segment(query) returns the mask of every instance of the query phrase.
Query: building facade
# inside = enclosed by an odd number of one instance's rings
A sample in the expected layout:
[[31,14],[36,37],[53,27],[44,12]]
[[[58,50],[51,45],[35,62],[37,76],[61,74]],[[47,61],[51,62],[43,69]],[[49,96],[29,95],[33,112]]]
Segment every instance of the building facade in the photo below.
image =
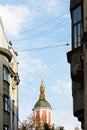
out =
[[70,4],[71,22],[71,28],[72,32],[71,37],[72,46],[71,51],[67,53],[68,62],[70,63],[70,67],[72,83],[72,87],[73,105],[73,110],[74,116],[78,118],[78,119],[81,123],[81,127],[85,130],[87,130],[87,0],[70,0]]
[[50,125],[51,125],[52,121],[52,110],[51,106],[47,101],[45,98],[45,92],[44,94],[45,89],[43,81],[42,82],[40,88],[40,94],[39,99],[34,106],[33,111],[35,122],[35,129],[37,130],[41,129],[40,130],[44,128],[44,123],[46,123]]
[[18,70],[17,53],[13,50],[11,42],[8,42],[5,35],[4,30],[4,28],[2,24],[1,19],[0,20],[0,130],[18,130],[18,87],[19,81]]

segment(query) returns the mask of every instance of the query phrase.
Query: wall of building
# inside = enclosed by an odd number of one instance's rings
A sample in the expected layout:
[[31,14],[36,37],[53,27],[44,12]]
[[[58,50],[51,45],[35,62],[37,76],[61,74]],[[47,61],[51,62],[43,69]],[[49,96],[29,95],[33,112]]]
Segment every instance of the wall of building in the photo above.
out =
[[34,110],[35,123],[35,127],[39,125],[41,123],[43,127],[44,123],[46,123],[51,124],[52,122],[52,110],[51,109],[43,108],[38,108]]
[[[18,56],[16,52],[13,50],[11,42],[9,43],[6,38],[4,31],[4,29],[0,18],[0,130],[4,130],[4,125],[9,127],[9,130],[17,130],[18,128],[18,86],[19,82],[18,67],[17,56]],[[8,109],[6,112],[4,109],[4,95],[8,97],[9,101],[8,99],[8,106],[7,104]],[[7,69],[8,73],[8,80],[5,80],[4,77],[4,66]]]
[[[71,18],[72,27],[71,25],[72,34],[72,38],[71,36],[72,42],[72,46],[73,46],[71,51],[67,53],[68,61],[70,64],[70,70],[72,82],[72,88],[73,104],[73,112],[74,116],[76,116],[81,123],[82,128],[84,128],[84,130],[87,130],[87,96],[86,98],[87,92],[86,90],[87,86],[87,77],[86,73],[87,67],[87,49],[87,0],[74,0],[76,1],[70,0],[70,4]],[[73,20],[76,20],[76,9],[78,9],[79,13],[78,11],[79,18],[75,24],[75,21]],[[76,35],[77,33],[79,34],[81,33],[80,37]],[[78,31],[78,24],[80,25]],[[77,30],[74,29],[77,28]],[[77,39],[80,38],[80,40]],[[75,32],[76,30],[76,34]],[[82,8],[79,8],[80,7]],[[82,31],[79,31],[80,30]],[[75,41],[76,40],[78,41]]]

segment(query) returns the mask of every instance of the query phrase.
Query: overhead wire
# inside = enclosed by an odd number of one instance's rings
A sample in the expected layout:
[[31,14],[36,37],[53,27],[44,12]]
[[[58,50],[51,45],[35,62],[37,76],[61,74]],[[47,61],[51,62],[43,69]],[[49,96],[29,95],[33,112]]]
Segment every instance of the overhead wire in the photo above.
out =
[[[46,73],[48,73],[52,71],[52,73],[55,68],[56,70],[56,67],[54,67],[58,64],[56,63],[59,63],[64,60],[60,60],[63,59],[64,56],[61,54],[64,52],[60,51],[60,52],[57,56],[52,62],[51,60],[51,64]],[[69,46],[69,44],[66,44],[66,46]],[[53,52],[53,51],[52,50],[52,52]],[[59,52],[59,51],[58,50],[58,52]],[[63,57],[62,58],[62,56],[63,56]]]
[[[52,62],[51,60],[51,65],[50,66],[46,71],[44,70],[45,75],[46,74],[50,72],[51,72],[51,69],[53,72],[53,68],[57,68],[55,67],[57,63],[59,60],[58,61],[59,58],[62,59],[61,56],[60,52],[59,54]],[[39,77],[40,79],[40,72],[34,79],[35,82]],[[32,84],[36,83],[34,82],[33,81],[31,85],[36,86]],[[32,77],[33,77],[33,76],[32,75]]]
[[45,31],[47,32],[44,31],[40,33],[39,32],[36,36],[32,37],[34,36],[31,37],[36,38],[41,37],[50,33],[53,32],[58,29],[62,26],[63,26],[69,22],[67,21],[68,22],[63,21],[66,23],[63,23],[63,25],[58,26],[60,25],[55,25],[55,27],[51,27],[53,28]]
[[45,30],[42,32],[34,34],[31,34],[29,37],[29,34],[26,38],[22,38],[15,40],[17,39],[12,40],[13,42],[16,41],[24,41],[28,39],[30,38],[28,37],[33,38],[37,38],[42,37],[50,33],[55,31],[60,28],[61,28],[62,25],[62,27],[68,23],[68,20],[65,21],[63,21],[58,24],[57,24],[53,27],[51,29]]
[[49,49],[58,47],[63,46],[69,46],[68,42],[67,44],[57,45],[59,44],[52,46],[47,46],[39,48],[33,48],[24,50],[18,51],[16,52],[18,52],[31,51],[40,50]]
[[64,12],[66,13],[59,15],[61,16],[57,16],[57,17],[50,20],[46,22],[39,25],[37,25],[37,26],[32,28],[19,33],[19,36],[21,34],[22,35],[23,34],[31,31],[42,27],[45,25],[47,25],[57,20],[59,20],[59,18],[61,18],[67,14],[68,14],[68,12]]
[[[58,20],[63,17],[66,17],[64,16],[68,14],[68,12],[65,12],[65,13],[59,16],[48,21],[37,26],[32,28],[19,33],[18,35],[16,33],[15,37],[16,38],[16,36],[21,35],[25,35],[23,34],[29,33],[34,30],[39,29],[45,25],[47,25],[51,23],[56,21],[57,20]],[[20,39],[15,39],[11,40],[14,42],[15,41],[23,41],[28,40],[26,38],[22,38]],[[40,35],[42,34],[41,33],[46,33],[45,30],[45,32],[41,32],[37,34],[30,35],[30,37],[32,37],[36,35]],[[56,26],[54,26],[55,29],[52,29],[55,31],[57,29],[55,28],[58,24],[59,25],[62,23],[57,23]],[[48,31],[47,33],[50,33],[51,32],[49,31],[53,32],[50,30],[48,30],[49,32]],[[42,35],[46,35],[47,34],[43,34]],[[36,36],[38,37],[40,36]],[[64,21],[63,20],[63,22],[64,22]],[[28,35],[28,37],[29,37],[29,36]]]
[[[13,42],[22,41],[28,40],[30,36],[30,39],[33,38],[32,40],[35,38],[39,38],[48,34],[54,31],[55,31],[62,26],[63,26],[68,23],[68,19],[66,22],[64,21],[61,22],[56,24],[54,27],[50,27],[47,31],[47,29],[42,32],[37,33],[35,34],[31,34],[26,37],[25,35],[23,39],[23,37],[19,39],[14,39],[12,40]],[[39,29],[45,25],[47,25],[63,17],[65,17],[66,14],[68,14],[68,12],[65,12],[65,13],[59,16],[44,23],[38,26],[32,28],[28,30],[24,31],[20,33],[19,34],[19,35],[23,35],[27,33],[29,33],[34,30],[36,29]],[[64,22],[65,22],[65,23],[64,24]],[[51,26],[52,26],[52,25],[51,24]],[[34,31],[34,32],[35,32],[36,31]]]
[[[17,51],[19,52],[28,51],[41,50],[55,48],[61,46],[68,46],[70,44],[66,44],[62,45],[59,45],[49,46],[38,48],[29,49],[25,50]],[[45,24],[41,25],[38,26],[29,30],[27,30],[23,32],[22,32],[18,34],[23,34],[31,31],[35,29],[39,28],[44,25],[46,24],[45,22]],[[36,36],[37,37],[41,37],[43,35],[45,35],[51,32],[56,30],[56,26],[55,29],[51,30],[48,32],[42,32],[42,34],[36,34],[39,35],[41,36]],[[65,1],[60,1],[63,2]],[[18,120],[21,122],[19,119]],[[68,2],[67,0],[66,2]],[[15,116],[16,116],[16,115],[15,114]]]

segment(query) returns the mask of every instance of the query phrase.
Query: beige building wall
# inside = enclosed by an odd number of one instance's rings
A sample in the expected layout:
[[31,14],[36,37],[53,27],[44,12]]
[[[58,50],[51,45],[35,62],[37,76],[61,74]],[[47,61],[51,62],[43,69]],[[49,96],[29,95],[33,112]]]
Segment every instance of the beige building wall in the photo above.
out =
[[[11,82],[10,87],[10,96],[12,101],[11,102],[11,107],[13,102],[14,102],[14,112],[15,112],[17,116],[14,115],[14,122],[13,120],[12,122],[12,119],[11,120],[12,124],[11,122],[11,129],[14,128],[14,130],[15,130],[19,129],[17,128],[18,126],[18,117],[17,119],[18,115],[18,85],[19,79],[15,80],[14,81],[14,76],[11,80],[10,78],[10,84]],[[10,47],[10,50],[13,56],[11,61],[10,64],[11,69],[15,72],[16,75],[18,72],[18,66],[17,57],[17,53],[15,52],[14,54],[14,51],[12,47]],[[12,118],[13,118],[12,115],[11,118]],[[16,123],[17,125],[15,125]]]
[[6,37],[4,33],[4,29],[1,19],[0,20],[0,47],[2,47],[8,49],[8,45]]
[[[0,130],[4,130],[4,126],[8,126],[9,130],[18,130],[18,86],[19,82],[18,67],[17,56],[18,56],[16,52],[13,50],[11,42],[8,42],[5,35],[3,26],[0,18]],[[8,106],[8,111],[5,111],[4,108],[4,95],[8,97],[8,103],[7,108]],[[4,71],[3,73],[4,67],[8,70],[8,81],[4,80]]]

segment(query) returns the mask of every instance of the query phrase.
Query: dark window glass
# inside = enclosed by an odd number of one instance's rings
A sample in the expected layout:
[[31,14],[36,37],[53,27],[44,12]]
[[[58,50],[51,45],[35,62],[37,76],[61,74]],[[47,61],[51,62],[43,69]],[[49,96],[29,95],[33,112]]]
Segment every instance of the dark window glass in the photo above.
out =
[[74,24],[81,20],[81,6],[77,7],[74,11],[73,9],[73,22]]
[[81,45],[82,31],[82,19],[81,10],[81,6],[79,6],[73,10],[72,13],[72,29],[73,27],[72,31],[73,29],[72,35],[73,33],[73,38],[72,36],[73,40],[73,47],[76,48]]
[[78,31],[77,29],[78,34],[77,39],[78,37],[78,47],[80,45],[81,37],[81,24],[79,22],[78,27]]
[[77,45],[77,33],[76,26],[74,26],[74,46],[76,49]]
[[9,72],[7,68],[7,67],[4,66],[3,71],[3,78],[5,81],[9,81]]
[[9,103],[8,105],[9,99],[7,96],[4,96],[4,110],[6,111],[10,110],[8,109],[9,107],[8,108]]
[[12,101],[12,122],[14,125],[14,105],[15,101],[13,99]]
[[3,130],[9,130],[9,127],[6,125],[4,125]]

